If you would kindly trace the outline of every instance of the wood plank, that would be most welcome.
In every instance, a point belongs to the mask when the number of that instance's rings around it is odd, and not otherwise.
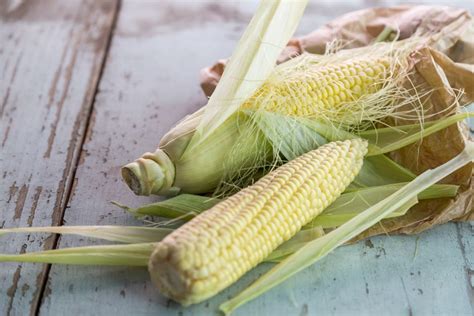
[[[97,2],[47,0],[43,1],[2,1],[0,5],[0,93],[0,227],[60,225],[62,217],[86,126],[95,89],[102,66],[107,40],[111,32],[112,22],[117,8],[115,0]],[[0,273],[0,315],[25,315],[35,313],[44,286],[46,265],[1,264]],[[10,253],[32,251],[53,248],[56,238],[19,235],[3,238],[0,247],[0,253]]]
[[[471,222],[457,223],[457,235],[459,244],[465,263],[465,267],[466,281],[465,286],[469,295],[470,304],[472,309],[474,310],[474,223],[472,220]],[[474,124],[470,126],[474,127]]]
[[[163,134],[179,119],[203,105],[205,101],[198,84],[198,71],[218,59],[229,55],[251,15],[256,4],[228,2],[218,5],[207,2],[168,2],[123,1],[110,51],[94,107],[93,117],[76,176],[76,180],[65,218],[67,225],[92,224],[133,224],[137,223],[126,214],[110,205],[108,200],[117,200],[130,205],[138,205],[155,199],[134,197],[120,181],[119,167],[143,152],[154,148]],[[449,224],[417,236],[378,237],[364,243],[340,248],[323,261],[309,268],[276,289],[238,310],[236,315],[354,314],[403,314],[416,313],[465,314],[470,312],[464,269],[465,264],[455,226]],[[218,305],[228,297],[237,293],[267,269],[269,265],[260,266],[229,289],[207,302],[185,309],[162,297],[150,282],[146,269],[61,266],[56,264],[51,270],[40,314],[47,315],[78,314],[117,315],[141,314],[194,315],[214,315]],[[331,1],[322,1],[309,6],[298,33],[306,33],[337,15],[360,7],[362,3],[332,5]],[[64,236],[59,243],[60,248],[99,243],[91,240]],[[446,296],[453,300],[446,303]]]

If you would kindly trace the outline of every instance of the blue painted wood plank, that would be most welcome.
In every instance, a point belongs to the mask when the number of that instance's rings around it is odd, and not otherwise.
[[[292,315],[296,314],[341,315],[353,314],[360,315],[472,315],[469,294],[465,289],[468,282],[464,267],[464,260],[457,236],[456,223],[437,227],[418,236],[377,237],[354,245],[341,247],[324,259],[305,270],[283,284],[237,310],[235,315]],[[65,266],[56,266],[51,275],[53,282],[47,310],[42,309],[42,314],[57,315],[65,313],[79,314],[95,311],[99,314],[127,315],[134,313],[141,315],[207,315],[214,312],[220,303],[242,290],[271,266],[267,264],[258,267],[233,286],[209,301],[185,309],[160,296],[148,279],[146,269],[105,268]]]
[[[62,214],[67,202],[67,196],[73,180],[73,175],[87,123],[87,114],[91,106],[102,63],[105,56],[105,41],[112,29],[112,21],[116,9],[116,0],[108,0],[99,2],[77,0],[59,1],[21,1],[0,1],[0,227],[39,226],[60,225]],[[35,314],[45,281],[45,266],[11,263],[0,265],[0,315],[22,315]],[[34,252],[53,248],[55,239],[47,236],[35,236],[23,234],[3,237],[0,242],[0,253]]]
[[[459,244],[462,252],[463,258],[465,262],[466,285],[466,290],[469,294],[469,298],[472,310],[474,310],[474,222],[470,221],[472,222],[457,223],[457,234]],[[474,123],[472,126],[474,127]]]

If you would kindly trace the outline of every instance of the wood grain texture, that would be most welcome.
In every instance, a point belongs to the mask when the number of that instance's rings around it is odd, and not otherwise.
[[[466,281],[465,285],[467,293],[469,293],[469,299],[471,307],[474,311],[474,222],[470,221],[472,222],[457,223],[457,234],[459,245],[465,264],[465,269]],[[474,123],[472,126],[474,127]]]
[[[32,151],[31,158],[9,163],[5,170],[16,170],[8,178],[7,192],[1,191],[0,206],[8,200],[7,217],[0,213],[0,226],[5,218],[5,226],[36,225],[50,225],[59,187],[72,186],[64,217],[66,225],[99,224],[137,224],[129,215],[109,205],[111,199],[132,205],[149,202],[154,198],[136,198],[120,181],[119,170],[121,165],[156,147],[160,138],[174,123],[206,103],[198,83],[199,69],[230,54],[252,14],[256,4],[231,2],[151,1],[123,0],[90,120],[86,136],[73,182],[70,171],[62,177],[66,163],[77,157],[77,143],[68,161],[66,149],[71,142],[71,124],[77,116],[78,108],[90,107],[90,97],[74,102],[77,92],[87,90],[85,81],[69,85],[78,90],[66,98],[67,110],[63,109],[57,122],[64,132],[55,134],[54,139],[61,138],[61,149],[55,144],[49,149],[51,165],[39,164],[32,179],[42,179],[28,182],[29,169],[19,169],[32,161],[42,162],[48,149],[49,129],[55,118],[53,110],[45,132],[31,132],[19,141]],[[379,237],[350,246],[341,247],[326,258],[261,297],[238,310],[235,315],[417,315],[422,314],[469,315],[473,313],[473,266],[474,260],[472,226],[468,224],[447,224],[417,236]],[[236,284],[210,301],[185,309],[162,297],[150,282],[146,269],[62,266],[56,265],[51,268],[39,313],[45,315],[215,315],[219,304],[240,291],[267,269],[269,265],[259,266]],[[1,264],[0,282],[11,282],[6,285],[0,284],[0,305],[3,311],[10,306],[13,315],[28,313],[35,290],[29,288],[40,274],[42,265],[26,264],[22,266]],[[376,4],[372,1],[343,1],[321,0],[310,4],[298,31],[301,35],[343,13]],[[52,82],[65,82],[62,74],[56,79],[55,66],[70,59],[68,52],[61,63],[61,50],[55,49],[47,61],[33,67],[37,75],[30,70],[21,82],[35,79],[46,87]],[[2,251],[31,251],[52,244],[36,235],[30,235],[31,244],[20,236],[12,237],[11,246],[0,245]],[[90,239],[63,237],[57,245],[62,248],[98,243]],[[73,74],[89,71],[91,77],[100,56],[91,54]],[[14,84],[9,91],[1,81],[0,96],[10,101],[25,85]],[[13,140],[8,134],[22,132],[2,124],[10,119],[1,118],[0,136],[7,134],[7,144]],[[0,75],[11,79],[14,67],[0,61]],[[56,31],[64,38],[69,30],[62,24]],[[83,119],[75,136],[79,139],[86,124]],[[24,172],[26,180],[9,185]],[[86,55],[82,51],[88,44],[80,44],[78,56]],[[397,1],[376,1],[377,5],[393,4]],[[17,293],[3,302],[6,291]],[[78,3],[69,0],[60,3],[72,7]],[[53,13],[41,20],[55,21]],[[66,204],[62,192],[59,210]],[[21,109],[26,113],[35,107],[31,106]],[[91,22],[99,19],[89,12]],[[31,183],[41,183],[40,189]],[[25,116],[19,115],[12,122]],[[26,297],[20,297],[24,289]],[[28,119],[37,119],[33,114]],[[41,49],[34,54],[41,55]]]
[[[114,0],[99,2],[67,1],[2,1],[0,5],[0,212],[0,227],[60,225],[65,206],[90,109],[104,56],[106,40],[110,33],[116,7]],[[2,264],[0,271],[0,315],[27,315],[35,312],[43,287],[46,266],[40,265]],[[0,252],[11,253],[53,248],[55,238],[19,235],[1,239]]]

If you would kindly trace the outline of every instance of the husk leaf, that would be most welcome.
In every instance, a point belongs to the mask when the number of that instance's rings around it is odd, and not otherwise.
[[[137,226],[113,226],[109,225],[107,226],[64,226],[42,227],[35,227],[7,228],[0,229],[0,236],[13,233],[50,233],[68,235],[76,235],[93,238],[116,242],[134,244],[132,243],[158,242],[173,230],[166,228],[143,227]]]

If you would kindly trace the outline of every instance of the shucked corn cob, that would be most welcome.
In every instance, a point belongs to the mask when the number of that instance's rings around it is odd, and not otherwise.
[[[236,118],[232,117],[219,127],[210,138],[191,154],[186,149],[193,134],[200,121],[203,108],[180,123],[163,137],[158,150],[154,153],[147,153],[135,161],[125,166],[122,170],[123,177],[132,190],[138,195],[163,194],[176,192],[187,193],[205,193],[213,190],[223,178],[225,171],[224,161],[231,161],[236,166],[246,168],[245,162],[251,162],[253,156],[257,156],[255,148],[268,146],[262,136],[249,134],[245,144],[239,146],[240,153],[236,153],[230,158],[226,156],[234,147],[240,133]],[[389,73],[390,67],[389,58],[376,58],[372,61],[366,57],[322,66],[317,64],[307,66],[307,71],[301,71],[298,65],[281,70],[277,69],[267,82],[250,98],[242,104],[243,109],[261,109],[291,116],[315,117],[323,109],[331,108],[336,111],[345,104],[356,101],[361,97],[374,92],[381,88]]]
[[[305,70],[276,72],[251,98],[241,106],[245,109],[263,109],[269,111],[291,116],[302,116],[309,117],[321,115],[324,109],[337,109],[345,103],[357,101],[362,96],[375,92],[382,87],[384,82],[389,75],[390,65],[388,58],[371,59],[363,58],[322,66],[309,64]]]
[[[156,246],[149,263],[149,268],[153,281],[165,295],[185,305],[197,303],[214,295],[234,282],[245,273],[259,263],[283,242],[289,239],[313,218],[319,214],[337,198],[353,180],[361,168],[367,149],[366,140],[354,139],[330,143],[297,158],[263,177],[253,185],[242,190],[198,216],[169,235]]]

